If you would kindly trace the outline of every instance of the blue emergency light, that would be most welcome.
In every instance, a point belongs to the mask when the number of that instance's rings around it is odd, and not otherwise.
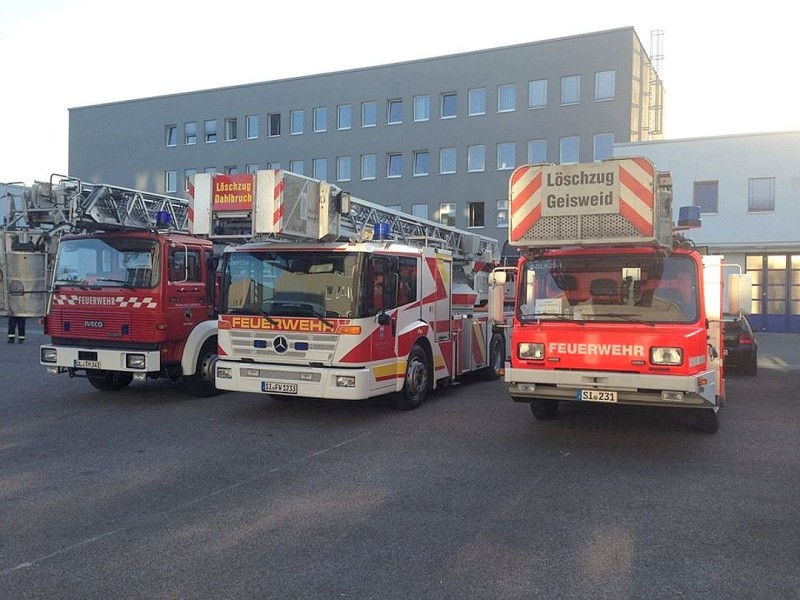
[[[156,229],[168,229],[171,224],[171,214],[167,211],[156,211]]]
[[[692,228],[701,226],[700,207],[698,206],[684,206],[679,209],[678,227]]]
[[[373,232],[373,240],[386,240],[390,239],[390,224],[385,222],[374,223]]]

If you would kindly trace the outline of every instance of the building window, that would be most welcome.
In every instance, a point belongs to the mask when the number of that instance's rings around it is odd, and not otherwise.
[[[392,124],[398,124],[402,123],[403,116],[402,113],[402,99],[392,99],[388,101],[387,108],[387,123],[391,125]]]
[[[362,127],[375,127],[377,123],[377,103],[373,101],[362,102]]]
[[[699,207],[701,213],[718,213],[718,181],[703,181],[701,182],[694,182],[693,199],[693,204]]]
[[[613,100],[615,97],[615,71],[612,70],[608,71],[595,72],[595,80],[594,101],[602,101]]]
[[[497,108],[498,112],[506,112],[515,111],[516,107],[516,84],[504,84],[498,86],[498,103]]]
[[[276,137],[281,135],[281,117],[280,113],[268,113],[269,131],[269,137]]]
[[[604,133],[602,134],[595,134],[593,138],[593,161],[599,161],[604,160],[612,157],[612,151],[614,140],[614,133]]]
[[[775,208],[775,178],[749,178],[748,211],[753,212],[773,211]]]
[[[236,141],[238,137],[238,123],[236,118],[225,118],[225,141]]]
[[[304,110],[294,110],[290,112],[290,135],[299,135],[303,133],[304,129]]]
[[[289,170],[292,172],[300,175],[304,174],[304,160],[294,160],[289,162]]]
[[[497,144],[497,170],[505,170],[514,169],[516,160],[515,154],[516,150],[516,146],[515,142],[506,142]]]
[[[468,147],[467,152],[467,172],[480,172],[485,170],[485,145],[473,145]]]
[[[476,88],[474,89],[470,89],[468,93],[468,112],[469,116],[473,116],[484,115],[486,112],[486,88]]]
[[[312,160],[312,177],[319,180],[327,180],[327,158],[317,158]]]
[[[484,227],[485,223],[485,217],[484,202],[471,202],[469,205],[468,227]]]
[[[412,204],[412,215],[417,218],[424,219],[428,220],[428,204],[426,203],[424,204]]]
[[[184,125],[184,141],[185,145],[193,145],[197,143],[197,122],[186,122]]]
[[[246,165],[246,173],[251,174],[252,174],[256,173],[259,169],[259,164],[257,163],[251,163]]]
[[[570,164],[579,162],[580,139],[579,136],[568,136],[560,139],[560,164]]]
[[[374,180],[376,177],[376,154],[366,154],[361,156],[361,180]]]
[[[351,181],[352,160],[350,156],[336,157],[336,174],[337,181]]]
[[[450,226],[455,226],[456,222],[455,203],[441,203],[439,206],[439,215],[438,222],[443,225]]]
[[[529,140],[527,146],[527,164],[538,164],[547,162],[547,139],[536,139],[534,140]]]
[[[352,126],[352,104],[346,104],[337,106],[337,130],[349,130]]]
[[[276,170],[281,169],[281,163],[276,161],[272,161],[274,162],[267,162],[266,167],[269,170]]]
[[[580,75],[572,75],[570,76],[565,76],[561,78],[561,105],[576,104],[580,102]]]
[[[387,205],[386,208],[392,210],[399,212],[402,212],[402,208],[401,205],[397,204],[392,204],[394,205]]]
[[[166,193],[177,193],[177,171],[173,170],[165,171],[165,189]]]
[[[167,147],[177,146],[177,125],[172,124],[165,127],[165,143]]]
[[[535,80],[529,81],[528,88],[528,108],[530,109],[545,108],[547,104],[547,79],[542,79],[540,80]]]
[[[216,167],[205,167],[204,169],[204,173],[209,174],[217,174],[217,172],[218,172]]]
[[[440,149],[440,167],[439,174],[449,174],[456,173],[456,147],[445,147]]]
[[[184,174],[184,192],[188,192],[195,176],[197,172],[196,169],[185,169]]]
[[[425,150],[414,151],[413,174],[415,176],[423,176],[429,174],[429,151]]]
[[[422,95],[418,96],[415,96],[413,100],[414,120],[415,122],[424,121],[428,121],[430,117],[430,99],[428,95]]]
[[[441,118],[455,118],[457,115],[457,94],[454,92],[450,92],[441,94]]]
[[[224,173],[227,175],[231,175],[238,174],[239,171],[237,166],[236,165],[233,165],[229,166],[225,166],[224,169]]]
[[[247,115],[246,118],[246,139],[257,139],[259,135],[259,115]]]
[[[402,153],[387,153],[387,178],[397,178],[402,176],[403,165],[402,162]]]
[[[508,199],[497,200],[497,218],[496,223],[497,227],[508,227]]]
[[[208,120],[204,121],[204,139],[205,143],[216,143],[217,139],[217,120],[216,119],[212,120]]]
[[[327,108],[323,107],[313,108],[313,127],[314,132],[323,132],[327,131]]]

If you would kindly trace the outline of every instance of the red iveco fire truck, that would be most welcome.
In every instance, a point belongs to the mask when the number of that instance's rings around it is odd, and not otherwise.
[[[422,403],[427,393],[477,371],[498,378],[508,354],[501,295],[497,322],[489,319],[488,274],[499,255],[496,240],[422,219],[350,196],[325,182],[278,170],[219,181],[219,176],[196,175],[193,196],[193,233],[203,235],[213,232],[221,239],[252,226],[252,242],[227,248],[223,255],[216,383],[219,389],[267,394],[284,400],[295,397],[358,400],[395,392],[398,408],[414,409]],[[256,190],[252,201],[245,196],[250,188]]]
[[[40,362],[51,373],[67,373],[72,377],[86,377],[91,385],[100,390],[118,390],[135,380],[162,377],[181,379],[192,394],[204,397],[215,393],[213,369],[217,347],[215,300],[215,276],[212,241],[187,234],[188,201],[104,184],[89,184],[70,177],[58,181],[32,185],[29,203],[58,216],[50,235],[60,232],[44,329],[51,342],[40,347]]]
[[[688,211],[673,228],[670,175],[658,172],[646,158],[624,158],[588,164],[521,166],[514,171],[510,181],[509,243],[518,247],[517,293],[510,359],[504,374],[512,400],[528,403],[537,419],[556,418],[560,401],[628,404],[693,409],[699,429],[714,433],[718,428],[718,411],[725,399],[721,318],[722,303],[722,256],[701,255],[680,231],[699,224],[699,212]],[[732,276],[730,311],[749,311],[749,286]],[[503,274],[498,272],[493,283],[502,282]]]

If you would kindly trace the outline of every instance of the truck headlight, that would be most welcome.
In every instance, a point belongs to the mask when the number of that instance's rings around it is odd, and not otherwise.
[[[674,366],[681,365],[683,361],[683,352],[682,348],[674,347],[652,347],[650,350],[650,362],[655,365],[665,365]]]
[[[146,365],[146,359],[144,354],[126,354],[126,367],[132,369],[144,369]]]
[[[57,350],[54,348],[43,347],[40,352],[40,356],[41,362],[46,363],[57,363]]]
[[[342,387],[353,388],[355,387],[356,379],[354,376],[350,376],[336,375],[336,387]]]
[[[223,379],[232,379],[232,369],[228,367],[219,367],[219,365],[216,369],[216,378]]]
[[[519,343],[517,347],[517,354],[520,359],[533,360],[544,360],[544,344],[540,343]]]

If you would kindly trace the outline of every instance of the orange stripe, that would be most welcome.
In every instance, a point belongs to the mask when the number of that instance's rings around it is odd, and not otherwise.
[[[274,212],[273,219],[273,225],[277,225],[282,217],[284,210],[283,204],[280,200],[280,198],[284,189],[284,182],[282,179],[275,185],[274,192],[274,199],[277,207]]]
[[[649,207],[653,208],[653,191],[650,189],[640,181],[634,177],[631,173],[620,167],[619,172],[619,177],[620,183],[630,190],[630,191]]]
[[[620,215],[622,216],[634,226],[638,231],[644,235],[649,236],[653,236],[653,224],[642,217],[626,203],[620,201]]]
[[[542,207],[540,202],[531,213],[516,226],[511,233],[510,240],[515,241],[520,240],[522,236],[540,218]]]
[[[523,207],[532,196],[541,189],[542,177],[542,170],[540,169],[536,176],[519,192],[512,197],[511,202],[512,214],[516,213],[519,209]]]

